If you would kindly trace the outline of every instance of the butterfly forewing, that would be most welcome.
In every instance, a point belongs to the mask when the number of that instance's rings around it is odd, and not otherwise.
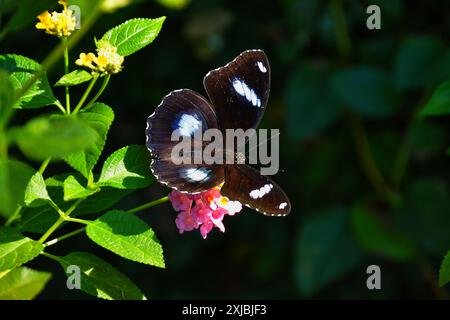
[[[191,151],[195,152],[194,148],[196,143],[200,143],[194,139],[196,132],[200,130],[203,132],[209,128],[218,128],[215,112],[208,101],[199,94],[189,89],[183,89],[174,91],[167,95],[156,109],[154,113],[147,119],[146,140],[147,147],[151,153],[153,158],[151,165],[151,169],[158,181],[182,192],[195,193],[209,189],[222,183],[224,178],[223,168],[219,165],[193,164],[179,164],[175,165],[172,160],[172,150],[179,142],[179,140],[172,141],[172,132],[177,130],[181,136],[190,137],[192,142]]]
[[[227,165],[225,168],[225,182],[221,190],[222,194],[233,200],[236,200],[249,207],[256,210],[261,213],[271,216],[283,216],[289,214],[291,207],[290,201],[284,192],[276,183],[266,176],[262,175],[252,167],[245,165]]]
[[[268,98],[270,89],[270,69],[267,57],[263,51],[259,50],[249,50],[242,53],[227,65],[211,71],[204,78],[204,86],[213,105],[218,119],[219,128],[223,130],[228,129],[241,129],[246,130],[250,128],[256,128],[260,121],[264,113]]]

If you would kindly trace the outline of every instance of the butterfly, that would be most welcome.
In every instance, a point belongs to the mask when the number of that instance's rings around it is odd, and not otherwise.
[[[290,201],[285,193],[275,182],[252,167],[245,164],[174,164],[171,158],[172,149],[177,142],[171,140],[171,134],[176,128],[186,136],[194,136],[197,130],[217,129],[224,133],[226,129],[256,129],[263,116],[268,100],[270,88],[270,67],[266,54],[261,50],[246,50],[226,65],[208,72],[203,81],[204,87],[211,102],[195,91],[188,89],[175,90],[166,95],[147,120],[146,137],[146,144],[152,156],[151,171],[159,182],[181,192],[192,194],[202,192],[222,184],[221,193],[230,199],[241,203],[261,213],[271,216],[280,216],[287,215],[291,209]]]

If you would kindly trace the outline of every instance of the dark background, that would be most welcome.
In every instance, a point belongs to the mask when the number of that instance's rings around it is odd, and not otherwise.
[[[189,88],[206,95],[201,80],[209,70],[225,64],[246,49],[263,49],[269,58],[272,72],[271,95],[261,127],[281,129],[280,162],[282,171],[274,178],[290,197],[293,209],[289,217],[269,218],[247,208],[235,216],[225,218],[226,232],[222,234],[216,228],[204,241],[197,230],[179,235],[174,221],[176,214],[169,203],[138,213],[155,231],[164,247],[166,270],[127,261],[98,247],[82,234],[50,249],[53,254],[65,254],[75,250],[92,252],[104,258],[132,279],[150,299],[195,298],[253,298],[258,299],[335,298],[430,298],[445,297],[447,293],[437,287],[437,272],[443,257],[450,248],[449,158],[446,154],[449,145],[448,118],[421,118],[416,115],[439,83],[450,77],[450,49],[447,42],[450,29],[449,1],[321,1],[315,0],[249,1],[196,0],[180,10],[173,10],[151,1],[134,4],[109,15],[102,16],[88,34],[71,52],[72,64],[80,52],[94,51],[93,36],[100,38],[108,29],[130,18],[168,16],[161,33],[151,45],[125,59],[123,72],[113,76],[107,89],[100,100],[111,106],[116,114],[102,158],[128,144],[145,144],[145,122],[163,96],[174,89]],[[0,48],[2,53],[14,52],[41,61],[58,41],[31,26],[4,38]],[[54,275],[39,299],[90,298],[81,292],[67,290],[62,269],[52,261],[40,258],[31,263],[36,269],[51,270]],[[135,193],[119,203],[120,208],[131,208],[167,194],[168,189],[156,183],[149,188]],[[382,275],[382,290],[369,291],[366,287],[366,267],[372,264],[380,265]],[[382,30],[366,29],[366,9],[369,4],[381,5]],[[18,112],[13,122],[18,124],[42,111]],[[62,64],[49,71],[49,82],[53,83],[61,76]],[[46,176],[67,171],[69,167],[59,164],[48,169]],[[382,174],[385,183],[374,183],[374,168]]]

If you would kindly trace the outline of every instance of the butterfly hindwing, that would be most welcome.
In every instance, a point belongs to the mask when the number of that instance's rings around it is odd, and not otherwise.
[[[228,129],[235,129],[239,128],[244,130],[257,127],[263,115],[268,100],[270,88],[270,69],[268,60],[265,54],[262,50],[249,50],[243,52],[231,62],[224,66],[209,72],[205,77],[203,82],[206,90],[218,117],[219,128],[223,130]]]
[[[249,207],[269,216],[283,216],[288,214],[291,209],[291,205],[287,196],[281,188],[276,183],[266,176],[262,175],[255,169],[246,165],[227,165],[225,168],[225,182],[221,190],[221,193],[231,199],[236,200]]]
[[[180,142],[171,140],[172,132],[176,129],[183,136],[192,138],[192,151],[196,142],[193,138],[198,130],[203,132],[209,128],[217,128],[217,122],[215,113],[209,102],[199,94],[194,91],[187,89],[173,91],[165,97],[152,115],[147,118],[146,140],[146,144],[152,156],[151,170],[160,183],[166,184],[170,187],[183,192],[196,193],[209,189],[221,183],[224,179],[223,168],[217,165],[191,164],[181,164],[175,165],[171,158],[173,148]]]

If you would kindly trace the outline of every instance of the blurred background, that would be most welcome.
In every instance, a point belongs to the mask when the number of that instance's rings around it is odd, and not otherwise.
[[[223,65],[246,49],[263,49],[269,58],[272,72],[271,94],[261,128],[280,128],[280,172],[274,178],[290,197],[293,209],[289,217],[269,218],[247,208],[235,216],[225,218],[226,233],[221,233],[216,229],[203,241],[198,231],[179,234],[175,224],[176,213],[168,202],[138,214],[154,229],[164,248],[167,269],[160,269],[127,261],[97,246],[83,235],[68,239],[63,246],[54,245],[51,250],[56,254],[66,254],[75,250],[92,252],[108,261],[132,279],[150,299],[212,298],[229,299],[367,298],[371,299],[448,298],[446,289],[437,287],[437,276],[440,263],[450,248],[449,147],[449,117],[421,118],[418,114],[436,87],[450,76],[450,7],[448,1],[417,1],[285,0],[281,1],[163,0],[159,1],[140,1],[100,18],[88,34],[71,52],[72,64],[80,52],[95,51],[93,37],[101,37],[106,30],[130,18],[167,16],[160,35],[150,46],[125,59],[123,72],[113,76],[107,90],[100,99],[114,109],[116,117],[111,129],[103,158],[121,147],[131,144],[145,144],[145,122],[164,95],[177,88],[189,88],[206,95],[201,81],[208,71]],[[30,26],[2,39],[1,53],[16,52],[41,62],[58,41]],[[38,299],[90,299],[85,293],[67,290],[64,276],[57,264],[44,258],[39,258],[30,264],[38,269],[52,270],[54,276]],[[150,188],[138,191],[122,200],[117,207],[131,208],[167,194],[169,190],[155,182]],[[367,290],[367,267],[374,264],[381,268],[382,290]],[[378,4],[381,9],[381,30],[367,30],[368,4]],[[14,123],[21,124],[41,111],[17,112]],[[49,82],[53,83],[61,76],[62,64],[49,72]],[[47,175],[62,173],[69,169],[62,163],[48,169]]]

